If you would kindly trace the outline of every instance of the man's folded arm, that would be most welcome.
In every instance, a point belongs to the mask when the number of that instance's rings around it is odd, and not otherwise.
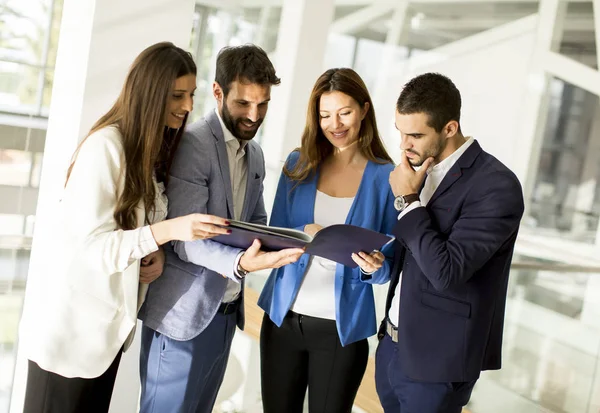
[[[474,188],[467,197],[460,216],[453,226],[449,235],[438,232],[427,209],[423,207],[416,207],[399,219],[393,231],[397,239],[402,241],[414,257],[421,270],[435,288],[441,291],[454,285],[466,282],[473,274],[484,266],[489,260],[517,231],[524,209],[521,186],[514,176],[509,174],[498,174],[495,183],[480,189]]]

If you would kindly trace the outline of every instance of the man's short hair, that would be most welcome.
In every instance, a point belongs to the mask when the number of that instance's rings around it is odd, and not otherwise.
[[[263,85],[278,85],[281,79],[277,77],[272,63],[263,49],[253,44],[240,45],[242,46],[226,47],[220,50],[217,57],[215,81],[220,85],[226,97],[231,87],[231,83],[237,80],[246,83],[251,83]]]
[[[397,101],[396,109],[401,114],[405,114],[424,113],[428,115],[428,125],[434,129],[439,133],[447,123],[453,120],[460,123],[461,100],[461,96],[459,91],[451,80],[447,77],[438,73],[425,73],[414,78],[405,85]]]

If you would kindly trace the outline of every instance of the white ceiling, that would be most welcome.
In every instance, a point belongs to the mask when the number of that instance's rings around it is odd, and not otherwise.
[[[491,28],[510,22],[537,12],[539,3],[535,1],[523,0],[519,1],[511,0],[465,0],[461,1],[445,0],[412,0],[408,5],[404,31],[400,43],[405,46],[428,50]],[[333,30],[358,37],[384,42],[392,24],[391,17],[399,0],[336,0],[335,23],[331,26]],[[594,65],[596,52],[592,0],[571,0],[568,5],[565,27],[560,51],[588,64]],[[198,0],[198,3],[240,12],[249,20],[259,22],[261,12],[267,7],[270,8],[267,33],[276,37],[282,0]]]

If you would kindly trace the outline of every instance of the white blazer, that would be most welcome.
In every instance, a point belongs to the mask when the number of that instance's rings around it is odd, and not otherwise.
[[[108,127],[91,134],[81,147],[61,200],[57,206],[58,215],[46,239],[36,240],[46,265],[37,265],[31,269],[28,285],[28,299],[22,317],[20,344],[25,350],[26,357],[44,369],[68,377],[94,378],[103,374],[114,360],[121,348],[127,349],[133,336],[138,310],[145,296],[147,285],[140,289],[139,278],[140,259],[158,249],[149,227],[144,225],[143,204],[138,207],[138,229],[123,231],[118,228],[113,216],[117,199],[123,188],[125,163],[120,133],[116,127]],[[157,184],[157,211],[152,221],[156,222],[166,216],[166,199]]]

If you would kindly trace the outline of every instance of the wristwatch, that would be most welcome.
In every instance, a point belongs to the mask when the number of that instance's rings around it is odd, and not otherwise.
[[[241,277],[245,277],[249,272],[247,270],[243,269],[241,265],[238,263],[237,267],[237,271],[238,273]]]
[[[394,208],[398,211],[400,212],[404,210],[411,203],[419,200],[419,195],[416,193],[411,193],[413,194],[403,195],[397,196],[394,201]]]
[[[236,265],[236,271],[240,278],[241,277],[244,277],[250,272],[246,270],[241,266],[241,258],[245,252],[246,251],[242,251],[238,256],[235,263]]]

